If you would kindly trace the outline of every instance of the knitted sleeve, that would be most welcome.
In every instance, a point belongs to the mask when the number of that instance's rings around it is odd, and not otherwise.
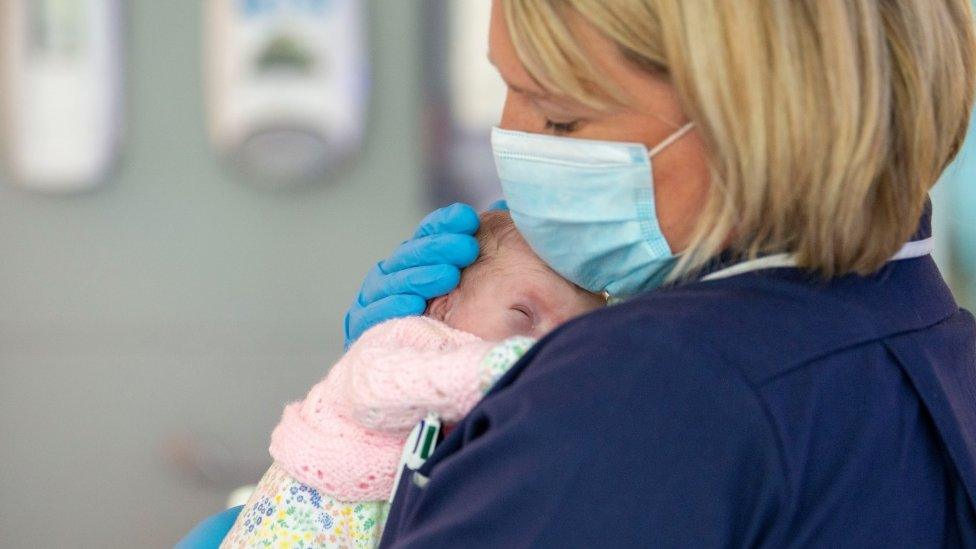
[[[517,359],[532,343],[528,338],[513,338],[513,343],[505,342],[501,344],[475,339],[456,339],[438,349],[413,350],[408,353],[388,349],[370,348],[359,356],[349,378],[349,404],[355,420],[370,429],[407,434],[419,420],[429,412],[434,412],[446,423],[456,423],[480,400],[484,393]]]
[[[446,422],[456,422],[474,406],[501,370],[483,367],[484,358],[491,356],[496,343],[488,342],[427,317],[413,317],[386,322],[365,333],[336,364],[325,379],[313,387],[304,401],[290,404],[272,435],[270,453],[284,470],[299,481],[345,501],[380,500],[389,494],[402,447],[411,428],[429,412],[437,413]]]

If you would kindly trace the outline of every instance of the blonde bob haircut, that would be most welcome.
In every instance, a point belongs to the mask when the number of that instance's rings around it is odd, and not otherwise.
[[[616,43],[626,60],[673,85],[684,109],[705,142],[712,173],[708,199],[690,245],[673,277],[689,275],[725,248],[745,259],[768,253],[795,252],[800,265],[827,278],[853,273],[865,275],[875,272],[910,238],[925,207],[928,191],[957,153],[966,134],[976,79],[976,49],[970,0],[499,0],[517,53],[530,75],[548,91],[600,109],[627,103],[626,94],[612,86],[589,58],[572,27],[580,17]]]

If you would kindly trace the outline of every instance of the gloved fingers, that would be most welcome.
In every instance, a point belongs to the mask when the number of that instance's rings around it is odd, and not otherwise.
[[[477,257],[479,249],[477,240],[472,236],[466,234],[447,233],[443,234],[435,234],[416,238],[403,243],[385,260],[379,264],[381,270],[385,273],[391,273],[416,266],[446,264],[462,268],[472,263]]]
[[[487,211],[509,211],[509,206],[508,208],[507,200],[501,199],[494,202],[488,206]]]
[[[456,203],[431,212],[422,220],[414,234],[414,238],[435,234],[448,233],[456,233],[472,235],[477,231],[479,224],[478,214],[471,206],[461,203]]]
[[[427,304],[425,298],[411,294],[397,294],[385,297],[372,302],[368,305],[363,306],[355,305],[347,311],[346,322],[346,343],[347,347],[371,327],[386,320],[409,316],[415,316],[423,314]]]
[[[446,294],[455,288],[460,280],[460,271],[456,266],[445,264],[439,264],[406,268],[386,275],[378,266],[371,270],[363,284],[359,297],[361,305],[368,305],[385,297],[400,294],[413,294],[426,300],[435,297]]]
[[[237,506],[211,516],[203,520],[180,541],[175,545],[174,549],[194,549],[215,548],[220,545],[232,527],[244,506]]]
[[[426,307],[426,300],[449,292],[456,287],[460,279],[460,269],[472,263],[478,255],[478,243],[472,236],[477,230],[479,223],[477,212],[468,205],[457,203],[431,212],[421,221],[412,239],[400,245],[388,259],[380,262],[367,274],[355,302],[347,311],[344,328],[347,348],[368,327],[386,319],[423,313]]]

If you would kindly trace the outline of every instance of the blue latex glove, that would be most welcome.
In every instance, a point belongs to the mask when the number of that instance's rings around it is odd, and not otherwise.
[[[488,208],[489,211],[509,211],[509,208],[505,199],[501,199],[492,203]]]
[[[226,510],[220,513],[211,516],[203,520],[180,541],[175,545],[173,549],[216,549],[227,535],[244,506],[238,506]]]
[[[448,293],[456,287],[460,280],[460,270],[474,262],[478,254],[478,244],[473,235],[480,224],[476,211],[466,204],[455,204],[434,211],[423,219],[412,238],[404,242],[386,259],[378,263],[367,275],[356,299],[347,311],[344,323],[346,348],[371,326],[388,319],[423,314],[429,299]]]

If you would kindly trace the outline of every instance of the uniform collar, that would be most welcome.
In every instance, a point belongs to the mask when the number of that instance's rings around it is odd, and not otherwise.
[[[724,279],[690,284],[687,288],[712,288],[738,295],[777,296],[795,301],[798,309],[787,308],[782,312],[784,325],[800,325],[810,335],[805,341],[796,343],[795,353],[813,358],[825,348],[849,345],[932,326],[958,313],[959,307],[931,256],[890,262],[877,272],[868,276],[850,275],[824,280],[796,268],[780,268],[751,272]],[[931,235],[931,211],[928,207],[913,238],[925,238]],[[795,318],[798,310],[802,310],[804,318]]]
[[[695,274],[694,280],[699,281],[703,278],[709,275],[743,262],[741,255],[728,250],[725,250],[710,261]],[[926,200],[921,217],[920,218],[916,230],[910,238],[909,242],[924,240],[932,236],[932,207],[931,200]]]

